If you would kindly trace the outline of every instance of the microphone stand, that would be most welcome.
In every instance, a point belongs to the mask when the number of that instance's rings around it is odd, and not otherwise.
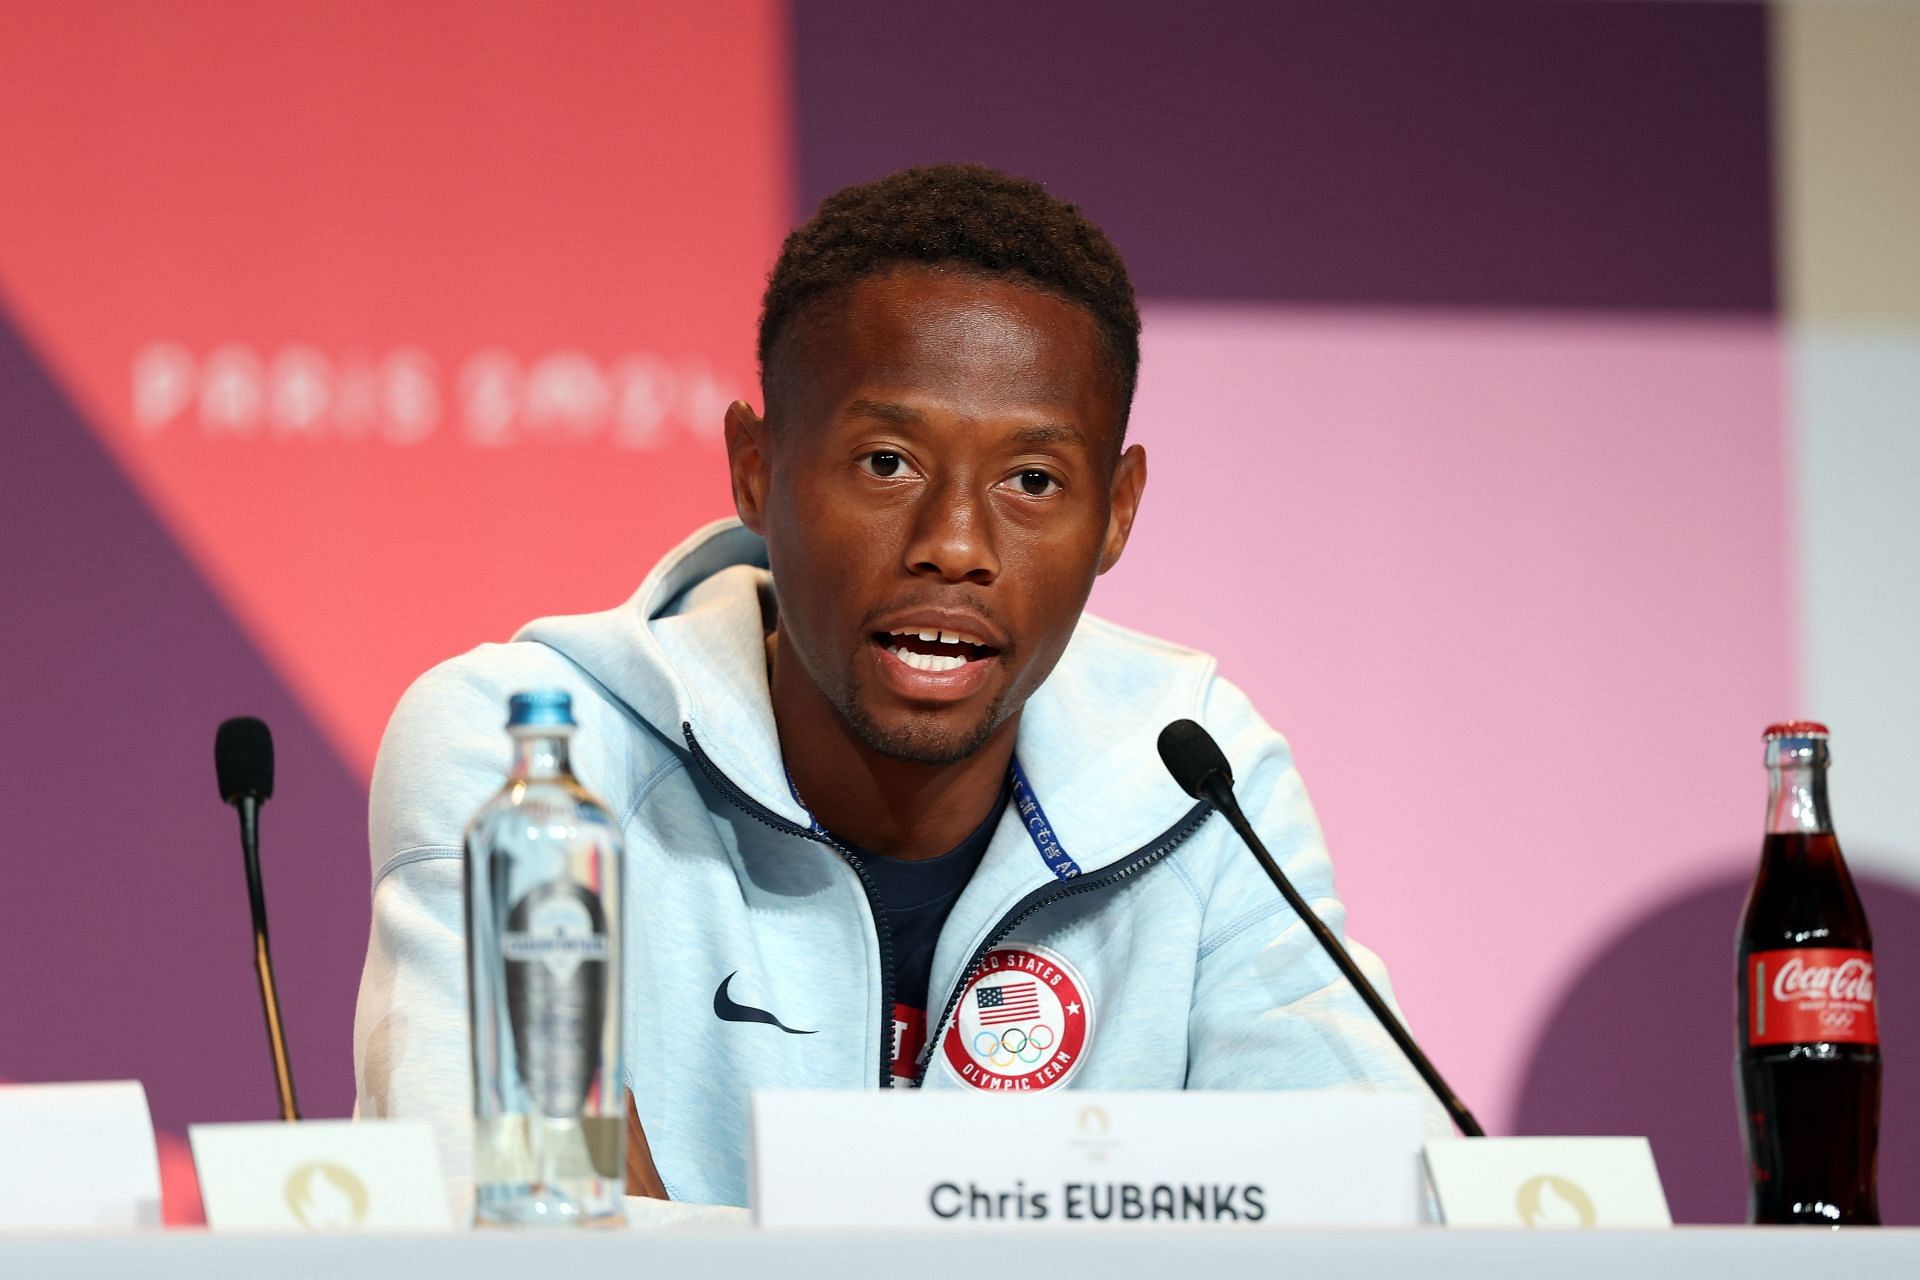
[[[260,800],[254,795],[241,795],[237,801],[252,917],[255,968],[260,987],[282,1119],[290,1122],[300,1120],[269,950],[264,894],[258,856],[258,815]]]
[[[1292,886],[1242,813],[1228,781],[1217,772],[1210,772],[1201,785],[1207,798],[1239,834],[1296,915],[1310,928],[1319,944],[1358,993],[1444,1107],[1460,1132],[1467,1137],[1485,1137],[1484,1130],[1459,1097],[1453,1092],[1337,938]]]

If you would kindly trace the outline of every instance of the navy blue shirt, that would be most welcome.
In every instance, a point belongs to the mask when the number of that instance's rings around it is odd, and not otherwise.
[[[883,919],[891,940],[894,965],[894,1006],[892,1013],[895,1054],[892,1071],[897,1081],[912,1081],[925,1036],[933,954],[945,920],[982,859],[1005,806],[1009,788],[1004,787],[987,818],[955,848],[934,858],[915,860],[886,857],[833,837],[859,863],[871,882],[876,916]]]

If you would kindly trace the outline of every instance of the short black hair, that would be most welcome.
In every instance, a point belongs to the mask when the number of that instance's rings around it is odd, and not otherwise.
[[[1050,195],[1039,183],[976,164],[939,164],[905,169],[874,181],[845,188],[824,199],[814,217],[787,236],[764,293],[757,345],[763,390],[771,397],[771,372],[782,339],[814,303],[847,292],[859,280],[911,265],[954,267],[1008,278],[1086,309],[1095,320],[1103,353],[1116,379],[1120,406],[1119,425],[1124,432],[1137,380],[1140,322],[1132,285],[1118,250],[1077,206]]]

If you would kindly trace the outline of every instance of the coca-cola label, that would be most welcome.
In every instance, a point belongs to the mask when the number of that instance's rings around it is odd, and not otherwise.
[[[1756,952],[1749,955],[1748,990],[1749,1001],[1748,1044],[1755,1045],[1822,1043],[1878,1044],[1873,956],[1870,951],[1832,948],[1802,948]]]

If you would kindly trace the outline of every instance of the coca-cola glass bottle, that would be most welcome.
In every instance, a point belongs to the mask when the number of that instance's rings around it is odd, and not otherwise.
[[[1827,797],[1828,730],[1818,723],[1800,721],[1771,725],[1765,734],[1769,789],[1768,820],[1759,869],[1746,902],[1737,942],[1737,1081],[1751,1181],[1749,1220],[1756,1223],[1878,1225],[1876,1162],[1881,1084],[1871,934],[1835,836]]]

